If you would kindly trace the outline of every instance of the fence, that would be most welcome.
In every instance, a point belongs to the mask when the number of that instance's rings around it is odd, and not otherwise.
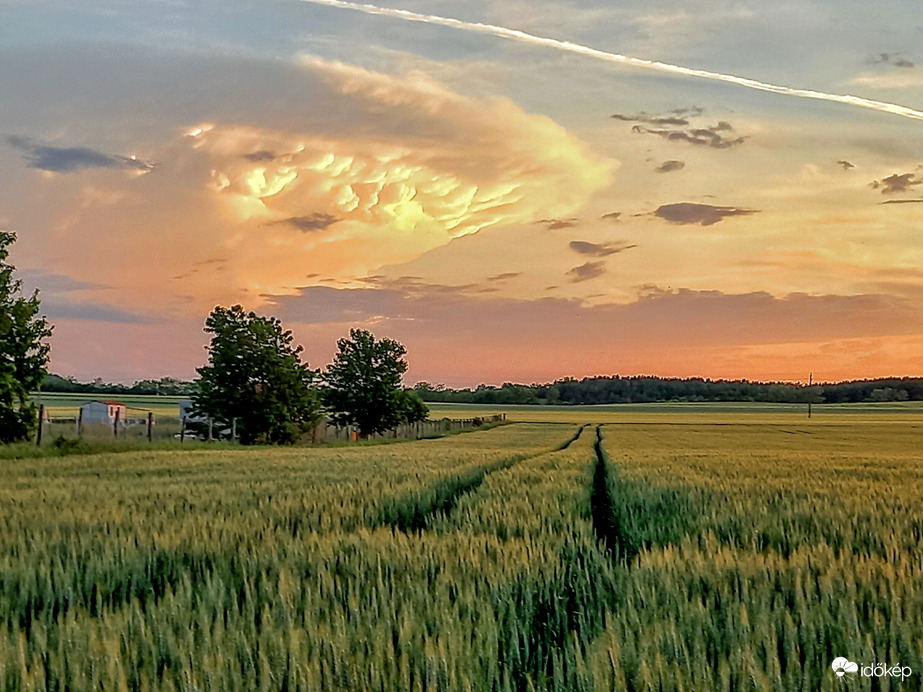
[[[506,413],[489,416],[465,419],[454,419],[428,420],[416,423],[399,425],[392,429],[380,434],[374,435],[369,439],[410,439],[414,440],[466,429],[474,429],[489,423],[497,423],[505,421]],[[317,426],[311,435],[311,443],[319,443],[345,441],[355,441],[359,439],[359,430],[355,425],[339,426],[324,422]]]
[[[40,445],[55,438],[99,440],[111,439],[159,442],[174,440],[181,442],[193,442],[211,439],[237,440],[236,425],[232,424],[230,428],[220,428],[199,420],[194,427],[186,418],[156,415],[151,412],[141,412],[145,415],[129,415],[122,419],[118,416],[110,423],[84,423],[79,416],[48,417],[41,406],[36,442]],[[452,419],[428,420],[411,424],[403,424],[377,435],[372,435],[369,439],[406,439],[415,440],[444,434],[449,432],[477,428],[486,424],[505,422],[506,413],[465,419]],[[317,444],[354,441],[360,439],[357,426],[338,426],[325,421],[321,423],[302,440],[307,443]]]

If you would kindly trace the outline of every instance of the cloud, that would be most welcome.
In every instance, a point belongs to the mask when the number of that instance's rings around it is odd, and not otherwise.
[[[689,124],[689,120],[680,117],[670,116],[651,116],[643,113],[638,115],[630,116],[622,114],[614,114],[609,117],[626,122],[638,122],[663,126],[685,126]]]
[[[571,283],[579,283],[596,278],[604,274],[606,270],[604,261],[593,261],[573,268],[566,273],[570,278]]]
[[[869,185],[874,189],[881,189],[882,194],[890,194],[906,192],[911,188],[923,183],[923,177],[915,172],[901,174],[895,173],[881,180],[872,181]]]
[[[677,160],[667,160],[660,164],[654,171],[658,173],[667,173],[683,169],[685,165],[685,162]]]
[[[118,156],[106,154],[93,149],[81,147],[55,147],[37,144],[28,138],[16,136],[9,136],[6,141],[12,146],[26,152],[25,157],[30,167],[51,172],[70,173],[85,169],[102,168],[131,170],[145,174],[154,168],[154,164],[129,156]]]
[[[609,212],[601,216],[601,219],[612,220],[610,221],[618,222],[623,212]]]
[[[242,155],[245,160],[256,162],[262,162],[275,160],[276,156],[273,152],[262,150],[264,151],[258,151]]]
[[[844,160],[840,160],[836,162],[840,166],[845,170],[849,170],[855,168],[855,165],[848,161]]]
[[[918,199],[903,199],[887,200],[880,203],[881,204],[895,204],[918,203],[923,203],[923,198]]]
[[[274,223],[288,224],[302,231],[307,232],[325,230],[340,219],[330,214],[324,213],[315,213],[308,215],[288,218]]]
[[[675,224],[699,224],[703,226],[708,226],[720,222],[726,217],[755,214],[759,210],[684,202],[660,206],[653,214],[658,217]]]
[[[540,219],[534,223],[546,225],[548,230],[557,230],[574,227],[577,223],[577,218],[574,217],[566,219]]]
[[[521,272],[506,272],[494,276],[488,277],[487,280],[493,282],[498,281],[502,281],[518,277],[523,273]]]
[[[599,257],[603,257],[618,253],[638,246],[632,244],[628,244],[622,241],[600,244],[583,241],[571,241],[568,246],[577,253]]]
[[[610,116],[617,120],[638,123],[632,126],[631,131],[636,134],[649,134],[661,137],[669,141],[684,142],[719,149],[724,149],[741,144],[745,141],[745,137],[736,135],[733,127],[728,121],[719,121],[716,125],[706,126],[693,125],[693,120],[701,115],[702,109],[692,109],[687,117],[678,117],[683,111],[675,111],[669,116],[651,116],[644,113],[632,116],[617,114]],[[660,172],[667,172],[678,168],[669,168]]]

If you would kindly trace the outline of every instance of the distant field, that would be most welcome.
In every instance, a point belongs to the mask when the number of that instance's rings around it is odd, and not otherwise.
[[[582,406],[547,406],[429,403],[431,417],[465,418],[505,413],[508,420],[527,422],[582,422],[605,423],[634,422],[662,422],[666,419],[673,423],[734,422],[739,418],[741,422],[797,422],[802,420],[817,423],[840,422],[854,424],[861,419],[879,423],[889,419],[902,420],[923,419],[923,402],[897,402],[842,404],[816,404],[812,406],[812,418],[807,418],[807,405],[737,402],[667,402],[643,404],[621,404]]]
[[[918,689],[923,662],[923,473],[919,406],[827,411],[808,420],[802,412],[754,406],[694,407],[668,413],[663,406],[554,409],[504,407],[510,416],[543,415],[553,422],[521,423],[445,438],[374,447],[189,449],[11,461],[0,464],[0,687],[4,690],[486,690],[769,690]],[[829,664],[840,655],[864,665],[880,662],[906,667],[913,677],[884,686],[836,678]],[[478,409],[437,406],[434,415],[471,416]]]

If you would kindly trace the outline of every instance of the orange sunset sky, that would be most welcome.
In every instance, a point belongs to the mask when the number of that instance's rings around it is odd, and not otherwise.
[[[19,234],[11,258],[28,289],[37,288],[54,330],[51,371],[64,375],[120,381],[166,376],[190,379],[205,360],[203,322],[213,306],[237,304],[278,317],[294,332],[311,367],[323,367],[351,326],[403,341],[409,353],[408,384],[420,380],[456,386],[603,374],[791,380],[923,375],[923,23],[916,0],[766,2],[598,1],[405,0],[380,12],[333,2],[164,2],[0,2],[0,228]],[[594,49],[597,54],[473,27],[477,22]],[[782,87],[770,92],[715,75],[732,75]],[[656,60],[668,67],[652,68],[601,54]]]

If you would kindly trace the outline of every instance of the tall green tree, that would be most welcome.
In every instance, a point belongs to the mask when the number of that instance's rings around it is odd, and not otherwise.
[[[50,347],[45,340],[51,337],[52,329],[45,317],[40,315],[40,303],[37,290],[29,297],[23,297],[21,280],[14,278],[15,267],[8,263],[9,248],[16,240],[16,233],[0,231],[0,443],[28,440],[37,426],[37,408],[29,399],[30,393],[39,388],[46,374]]]
[[[211,334],[208,364],[196,370],[200,376],[193,399],[194,414],[211,417],[219,427],[230,427],[236,417],[239,438],[243,444],[268,443],[293,443],[317,424],[322,416],[322,405],[314,383],[318,374],[301,361],[302,346],[293,346],[292,332],[284,329],[278,319],[244,311],[242,306],[236,305],[230,308],[216,307],[206,320],[205,331]]]
[[[384,338],[377,340],[368,330],[352,329],[349,337],[338,340],[338,351],[324,376],[323,400],[334,423],[356,425],[363,437],[386,431],[401,423],[425,420],[428,410],[418,397],[402,388],[401,379],[407,368],[405,347],[395,340]]]

